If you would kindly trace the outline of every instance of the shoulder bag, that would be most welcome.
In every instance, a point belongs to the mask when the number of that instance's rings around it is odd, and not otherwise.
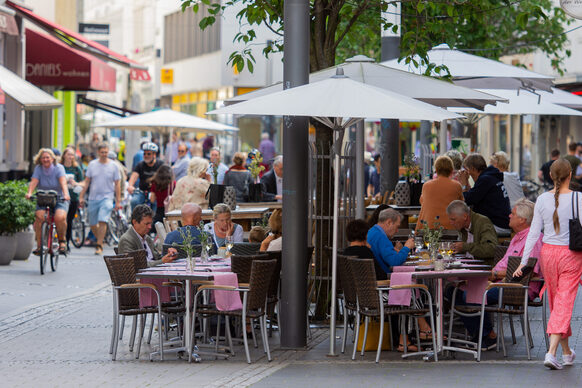
[[[572,198],[572,217],[569,221],[569,249],[573,251],[582,251],[582,226],[580,222],[579,216],[579,212],[578,193],[573,191]],[[576,213],[575,215],[574,208],[574,200],[576,204]]]

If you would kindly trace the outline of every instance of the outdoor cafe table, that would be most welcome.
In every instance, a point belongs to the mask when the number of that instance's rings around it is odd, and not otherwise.
[[[250,221],[256,219],[262,219],[265,214],[269,211],[269,207],[264,206],[262,207],[239,207],[235,210],[231,211],[232,220],[243,225],[243,229],[247,231],[250,230]],[[177,209],[166,213],[165,218],[169,221],[181,221],[181,210]],[[212,209],[202,209],[202,220],[207,221],[213,221],[213,213]]]
[[[441,353],[445,350],[452,351],[458,351],[473,354],[476,359],[477,353],[470,350],[457,347],[443,345],[443,328],[444,314],[442,310],[443,302],[444,284],[443,280],[450,278],[466,279],[483,277],[487,277],[491,275],[491,271],[485,270],[453,269],[441,271],[415,271],[412,275],[415,280],[432,280],[436,279],[436,311],[437,309],[436,317],[437,353]]]
[[[183,352],[188,353],[190,348],[190,325],[194,323],[191,319],[191,281],[203,281],[214,280],[214,273],[201,271],[188,272],[185,267],[180,267],[173,265],[163,265],[147,268],[136,273],[137,280],[144,279],[176,280],[185,281],[185,304],[186,311],[184,321],[184,347],[172,348],[172,352]],[[211,264],[208,266],[197,263],[197,267],[212,268]],[[200,361],[200,357],[196,354],[191,355],[196,361]],[[150,355],[150,359],[154,355],[158,354],[159,352],[155,352]],[[164,350],[160,348],[160,352]]]

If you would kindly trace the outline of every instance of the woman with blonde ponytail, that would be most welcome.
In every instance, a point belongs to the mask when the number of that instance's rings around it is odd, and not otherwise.
[[[574,193],[569,188],[572,173],[570,163],[564,159],[560,158],[551,165],[550,174],[554,183],[554,189],[539,196],[535,204],[534,215],[526,243],[521,263],[513,276],[521,276],[522,268],[526,265],[530,254],[543,228],[543,243],[539,259],[547,290],[547,295],[550,307],[550,316],[547,327],[547,332],[550,337],[550,345],[549,350],[545,357],[544,365],[551,369],[560,369],[564,366],[572,366],[576,355],[574,350],[569,347],[568,340],[572,333],[570,325],[574,304],[582,273],[582,252],[570,251],[569,246],[569,221],[572,217],[572,206]],[[562,362],[557,361],[556,354],[559,344],[562,348]],[[582,193],[578,193],[578,206],[582,209]]]

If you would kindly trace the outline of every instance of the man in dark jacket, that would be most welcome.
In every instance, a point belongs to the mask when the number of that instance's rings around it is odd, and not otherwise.
[[[282,191],[283,169],[283,156],[279,154],[274,160],[273,165],[273,169],[266,173],[261,179],[261,184],[263,185],[264,195],[265,200],[270,201],[277,200],[280,202],[282,199]]]
[[[489,218],[494,225],[497,233],[506,234],[510,234],[509,223],[509,215],[511,212],[509,198],[503,183],[504,176],[498,169],[492,166],[488,167],[483,157],[479,154],[470,154],[465,159],[463,163],[464,170],[459,176],[459,180],[463,187],[463,194],[467,205],[472,206],[473,211]],[[473,188],[469,188],[468,181],[469,175],[475,182]]]

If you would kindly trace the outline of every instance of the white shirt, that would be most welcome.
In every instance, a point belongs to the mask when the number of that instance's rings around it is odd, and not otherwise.
[[[553,215],[555,208],[554,192],[547,192],[542,194],[538,197],[535,205],[533,218],[526,242],[522,258],[522,263],[526,263],[540,234],[543,230],[544,235],[542,241],[545,244],[565,246],[569,246],[569,221],[572,217],[572,197],[575,192],[567,193],[559,195],[558,214],[560,230],[558,234],[553,227]],[[582,212],[582,193],[578,193],[578,207]]]
[[[511,210],[515,205],[515,204],[519,199],[524,198],[524,194],[518,174],[515,172],[503,172],[504,176],[503,182],[509,198]]]
[[[144,237],[140,236],[139,233],[137,233],[133,227],[134,226],[130,226],[141,241],[142,245],[146,251],[147,253],[147,260],[150,261],[154,260],[154,257],[152,252]]]
[[[277,191],[277,195],[282,196],[283,182],[283,178],[278,176],[275,172],[274,173],[276,180]],[[280,202],[283,200],[279,199],[278,198],[278,202]]]
[[[268,248],[267,246],[267,251],[281,251],[282,249],[282,237],[280,237],[275,239],[270,242]]]

